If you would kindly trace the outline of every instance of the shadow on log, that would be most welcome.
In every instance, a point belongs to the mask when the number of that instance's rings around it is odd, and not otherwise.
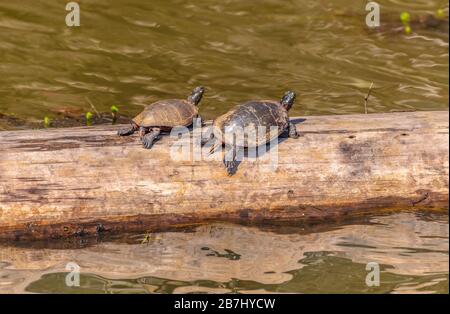
[[[315,116],[293,119],[301,136],[299,139],[285,139],[276,146],[278,163],[274,169],[269,155],[243,160],[234,176],[228,177],[222,163],[221,151],[207,157],[209,147],[205,147],[202,160],[173,160],[173,143],[183,141],[165,136],[150,150],[143,149],[137,137],[118,137],[115,132],[121,125],[57,129],[0,132],[0,237],[14,239],[58,238],[126,231],[148,231],[216,221],[230,221],[249,223],[317,222],[401,209],[416,210],[444,210],[448,208],[448,171],[449,161],[448,112],[436,111],[361,115]]]

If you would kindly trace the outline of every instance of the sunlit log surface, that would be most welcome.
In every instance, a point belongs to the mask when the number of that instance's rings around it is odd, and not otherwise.
[[[174,160],[170,154],[171,146],[177,139],[165,136],[150,150],[144,150],[137,137],[118,137],[115,132],[120,126],[104,126],[40,130],[0,132],[0,237],[20,239],[25,238],[48,238],[89,235],[130,230],[152,230],[189,224],[229,220],[243,222],[296,222],[329,220],[382,211],[408,208],[436,210],[448,208],[448,165],[449,159],[448,116],[446,112],[412,112],[362,115],[312,116],[293,119],[301,135],[300,139],[282,139],[278,146],[278,166],[274,169],[269,160],[273,154],[265,154],[257,158],[245,158],[234,176],[228,177],[221,161],[221,151],[200,160]]]

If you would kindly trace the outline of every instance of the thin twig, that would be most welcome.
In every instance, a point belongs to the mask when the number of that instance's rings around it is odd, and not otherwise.
[[[95,106],[93,104],[89,99],[88,97],[85,97],[87,102],[89,103],[91,107],[94,111],[96,114],[98,118],[100,118],[100,114],[97,110]]]
[[[371,84],[369,88],[368,92],[364,100],[366,101],[364,101],[365,109],[365,114],[369,113],[368,112],[367,110],[368,100],[370,96],[372,89],[374,83],[372,81]]]

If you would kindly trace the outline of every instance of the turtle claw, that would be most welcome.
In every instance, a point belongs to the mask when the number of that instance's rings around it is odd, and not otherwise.
[[[154,143],[158,138],[144,137],[142,140],[143,147],[146,149],[151,149]]]
[[[155,141],[157,141],[160,137],[159,138],[160,130],[158,129],[154,129],[149,133],[148,133],[142,137],[142,143],[144,148],[147,149],[151,149]]]
[[[224,161],[224,164],[226,168],[227,174],[228,176],[232,176],[236,173],[237,169],[238,162],[237,164],[237,162],[233,160],[234,161]]]
[[[299,138],[299,135],[294,124],[291,121],[289,124],[288,130],[288,134],[289,138],[291,138],[295,139]]]
[[[151,142],[149,141],[143,140],[143,147],[146,149],[151,149],[153,145],[153,144],[152,140]]]
[[[289,138],[295,139],[299,138],[299,137],[298,133],[294,133],[296,134],[289,134]]]
[[[117,135],[120,136],[127,136],[131,135],[135,132],[135,128],[131,127],[127,128],[120,129],[117,131]]]

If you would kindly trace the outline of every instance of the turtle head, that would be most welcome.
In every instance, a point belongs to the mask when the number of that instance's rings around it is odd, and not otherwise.
[[[202,98],[204,91],[204,87],[200,86],[198,86],[193,90],[191,94],[188,98],[188,101],[194,105],[198,105]]]
[[[285,93],[280,102],[281,106],[283,106],[288,112],[294,103],[296,96],[295,92],[291,91],[289,91]]]

